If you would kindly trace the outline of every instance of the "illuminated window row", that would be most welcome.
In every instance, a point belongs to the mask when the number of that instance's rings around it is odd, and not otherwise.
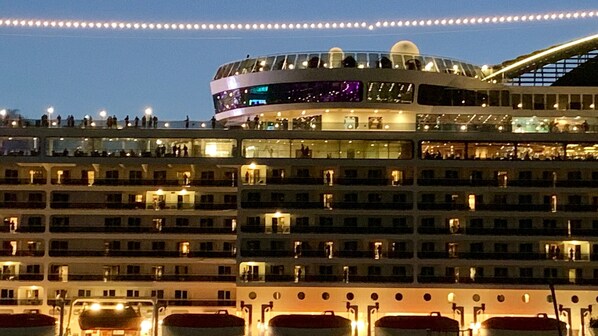
[[[368,140],[303,140],[299,139],[295,140],[285,139],[247,139],[242,141],[242,156],[248,158],[312,158],[335,159],[341,158],[356,159],[411,159],[413,155],[412,149],[413,145],[411,141],[390,141]]]

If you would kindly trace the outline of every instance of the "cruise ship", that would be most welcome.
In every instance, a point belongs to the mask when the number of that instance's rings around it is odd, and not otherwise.
[[[481,66],[449,58],[423,55],[414,43],[400,40],[386,52],[356,52],[333,48],[324,52],[280,54],[242,59],[218,67],[210,87],[215,111],[212,121],[158,121],[149,109],[133,119],[60,119],[51,110],[38,121],[3,109],[0,133],[0,204],[2,252],[0,259],[0,313],[40,313],[56,317],[60,335],[146,335],[157,333],[162,320],[170,315],[223,312],[245,319],[245,335],[266,335],[270,321],[277,316],[331,312],[350,321],[353,335],[374,336],[374,324],[386,316],[438,314],[458,321],[459,329],[476,333],[484,321],[500,316],[527,317],[543,313],[566,322],[568,335],[588,335],[593,306],[598,299],[598,85],[598,34],[542,49],[495,65]],[[130,331],[119,325],[110,332],[93,328],[94,320],[80,321],[100,307],[126,312],[144,328]]]

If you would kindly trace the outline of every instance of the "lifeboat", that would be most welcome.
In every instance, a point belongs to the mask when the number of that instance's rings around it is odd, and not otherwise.
[[[510,336],[514,335],[521,336],[552,336],[557,335],[559,325],[563,333],[561,334],[566,335],[566,325],[565,323],[552,318],[548,318],[545,314],[535,317],[493,317],[488,319],[481,323],[479,334],[481,336]]]
[[[79,317],[79,325],[82,330],[130,330],[139,331],[144,318],[134,309],[130,305],[121,309],[110,309],[88,310],[84,310]]]
[[[320,315],[304,315],[300,314],[280,315],[270,319],[268,329],[270,336],[351,336],[352,329],[351,320],[332,314]]]
[[[375,326],[375,332],[376,336],[429,336],[437,333],[447,336],[458,336],[459,332],[459,322],[450,318],[437,315],[432,315],[428,316],[385,316],[376,321]]]
[[[216,314],[172,314],[166,317],[162,322],[162,336],[243,336],[245,331],[245,322],[242,318],[228,314],[228,312],[224,311]]]
[[[41,314],[31,314],[25,313],[23,314],[0,314],[0,336],[54,336],[56,333],[56,322],[53,317]]]

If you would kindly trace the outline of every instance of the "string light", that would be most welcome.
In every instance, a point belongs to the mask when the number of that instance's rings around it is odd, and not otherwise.
[[[258,23],[207,23],[199,22],[193,23],[159,22],[94,21],[74,20],[50,20],[34,19],[0,18],[0,28],[29,28],[74,29],[117,30],[167,30],[190,31],[220,31],[225,30],[232,31],[255,30],[312,30],[335,29],[355,29],[364,30],[386,29],[406,27],[462,26],[470,25],[493,24],[523,23],[562,20],[575,20],[593,18],[598,18],[598,10],[596,11],[556,12],[540,14],[528,14],[501,16],[457,17],[418,19],[406,19],[394,21],[330,22],[310,22],[294,23],[290,22]]]

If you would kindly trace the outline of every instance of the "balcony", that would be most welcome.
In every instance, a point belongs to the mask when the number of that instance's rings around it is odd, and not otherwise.
[[[420,186],[498,186],[498,181],[496,180],[466,179],[444,178],[419,178],[416,183]]]
[[[496,236],[500,235],[511,236],[567,236],[567,228],[527,228],[523,229],[517,228],[473,228],[469,227],[464,230],[469,235],[489,235]]]
[[[344,226],[321,226],[317,225],[313,226],[295,226],[291,226],[291,233],[324,233],[347,234],[357,234],[361,235],[366,234],[413,234],[413,227],[396,227],[370,226],[366,227]]]
[[[29,299],[4,298],[0,298],[0,306],[10,306],[23,305],[34,306],[38,306],[42,304],[42,299],[37,298]]]
[[[515,204],[493,203],[488,204],[476,204],[475,211],[505,211],[528,212],[550,212],[552,209],[550,204]]]
[[[108,209],[131,210],[141,209],[160,210],[170,210],[174,209],[179,210],[237,210],[237,203],[163,203],[158,205],[141,202],[126,203],[110,202],[63,202],[53,201],[50,206],[55,209]],[[41,203],[43,204],[42,208],[45,207],[45,203]]]
[[[40,273],[23,273],[15,274],[5,273],[1,275],[0,276],[0,280],[23,281],[39,281],[43,280],[44,275]]]
[[[411,210],[413,207],[413,203],[409,202],[394,202],[390,203],[374,202],[332,202],[332,208],[343,209],[352,209],[375,210]]]
[[[553,187],[555,182],[551,179],[540,179],[536,180],[526,179],[511,179],[506,183],[510,187],[525,187],[544,188]]]
[[[567,205],[558,206],[557,208],[559,211],[572,212],[597,212],[598,210],[598,205],[582,204],[565,204]]]
[[[271,202],[249,201],[241,202],[241,208],[250,209],[322,209],[326,208],[322,202]]]
[[[244,257],[259,257],[278,258],[293,257],[294,255],[295,254],[291,251],[285,250],[253,250],[241,249],[241,256]]]
[[[556,183],[556,187],[563,188],[594,188],[598,187],[598,180],[590,179],[592,180],[557,180]]]
[[[13,252],[11,248],[10,250],[4,250],[0,251],[0,256],[13,256],[34,257],[39,257],[44,256],[44,251],[42,250],[18,250]]]
[[[408,202],[406,203],[392,203],[370,202],[334,202],[327,206],[322,202],[252,202],[246,201],[241,203],[241,207],[248,209],[327,209],[334,208],[338,209],[359,210],[410,210],[413,208],[413,204]]]
[[[387,255],[389,259],[409,259],[413,258],[414,253],[409,251],[389,251]]]
[[[420,234],[447,234],[451,233],[449,228],[447,227],[439,227],[425,226],[421,226],[417,228],[417,232]]]
[[[188,253],[182,253],[179,251],[133,250],[109,250],[104,249],[100,250],[50,250],[49,253],[51,257],[137,257],[170,258],[192,258],[196,257],[207,258],[234,258],[235,254],[230,251],[192,251]]]
[[[305,277],[300,280],[299,283],[324,282],[349,283],[413,283],[413,276],[405,276],[391,275],[387,276],[381,275],[349,275],[347,279],[341,275],[305,275]]]
[[[464,204],[448,203],[442,202],[444,203],[424,202],[419,202],[417,206],[419,210],[439,210],[448,211],[452,210],[459,211],[469,210],[469,206]]]
[[[35,179],[27,178],[18,178],[7,177],[3,178],[0,178],[0,185],[41,185],[46,184],[46,178],[33,178]]]
[[[42,201],[22,202],[18,202],[6,201],[4,202],[0,202],[0,208],[13,209],[42,209],[46,207],[46,203]]]
[[[199,210],[236,210],[237,208],[237,203],[219,203],[221,204],[215,203],[200,203],[195,205],[194,209]]]
[[[207,307],[235,307],[236,303],[236,300],[199,300],[177,299],[173,299],[169,300],[158,300],[158,306],[187,306],[198,307],[202,306]]]
[[[337,178],[332,180],[332,185],[372,186],[409,185],[413,185],[413,179],[404,179],[400,181],[395,181],[385,178]],[[269,177],[267,180],[267,184],[274,185],[329,185],[329,183],[325,183],[324,178],[306,177],[287,177],[283,178],[277,177]]]
[[[153,274],[119,274],[115,275],[93,274],[74,274],[70,273],[68,276],[68,281],[133,281],[152,282],[156,281],[167,282],[236,282],[236,275],[209,275],[187,274],[175,274],[169,275],[165,274],[160,276]],[[48,274],[48,281],[63,281],[63,279],[57,274]]]

